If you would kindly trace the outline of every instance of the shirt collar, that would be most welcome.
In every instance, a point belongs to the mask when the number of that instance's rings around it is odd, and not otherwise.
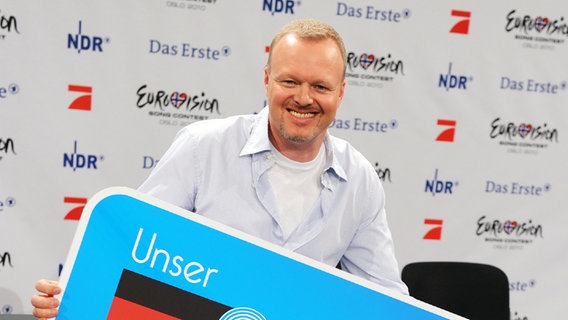
[[[268,136],[268,107],[264,107],[257,115],[253,124],[250,130],[250,134],[243,148],[241,149],[240,156],[250,155],[266,151],[270,151],[271,148]]]
[[[325,136],[324,141],[326,153],[326,158],[329,164],[324,171],[329,171],[329,172],[333,171],[341,180],[347,181],[347,176],[343,167],[339,161],[336,155],[337,151],[334,147],[332,141],[333,137],[327,131]]]

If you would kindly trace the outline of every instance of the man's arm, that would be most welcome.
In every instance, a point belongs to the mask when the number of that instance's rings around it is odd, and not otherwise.
[[[404,294],[408,294],[408,288],[401,279],[398,264],[395,257],[393,241],[391,235],[386,219],[386,215],[384,207],[375,217],[372,221],[360,228],[340,262],[343,270],[379,284],[383,286]]]

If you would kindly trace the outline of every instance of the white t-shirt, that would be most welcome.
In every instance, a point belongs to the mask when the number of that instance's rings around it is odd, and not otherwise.
[[[276,161],[275,165],[267,171],[268,177],[277,201],[279,212],[279,224],[282,230],[284,238],[287,239],[296,229],[300,224],[304,218],[311,210],[318,198],[322,189],[321,177],[325,164],[325,148],[323,144],[314,160],[307,162],[297,162],[289,159],[273,148]]]

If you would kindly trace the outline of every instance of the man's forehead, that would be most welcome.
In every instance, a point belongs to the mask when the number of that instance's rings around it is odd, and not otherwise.
[[[293,33],[288,33],[281,38],[273,44],[273,48],[270,48],[272,52],[279,44],[283,43],[291,45],[299,43],[319,43],[328,42],[331,44],[335,44],[335,43],[332,39],[324,37],[311,37],[305,36],[303,37],[297,34]]]

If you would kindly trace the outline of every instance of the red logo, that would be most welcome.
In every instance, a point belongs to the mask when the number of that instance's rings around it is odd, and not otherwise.
[[[423,237],[423,239],[432,240],[441,240],[441,236],[442,230],[443,220],[439,219],[425,219],[423,224],[428,225],[435,226],[426,233]]]
[[[92,92],[92,87],[88,86],[72,85],[70,84],[68,87],[68,91],[71,92],[88,93],[78,97],[69,105],[69,109],[78,110],[89,111],[91,110]]]
[[[459,21],[451,28],[450,33],[464,34],[468,34],[470,21],[471,13],[470,11],[452,10],[450,14],[454,17],[464,18]]]
[[[455,129],[457,122],[454,120],[437,119],[437,125],[439,126],[450,127],[444,130],[437,136],[436,141],[449,142],[454,142]]]
[[[79,206],[77,206],[70,210],[66,215],[64,219],[67,220],[79,220],[86,203],[87,203],[87,198],[71,197],[64,197],[64,203],[79,204]]]

